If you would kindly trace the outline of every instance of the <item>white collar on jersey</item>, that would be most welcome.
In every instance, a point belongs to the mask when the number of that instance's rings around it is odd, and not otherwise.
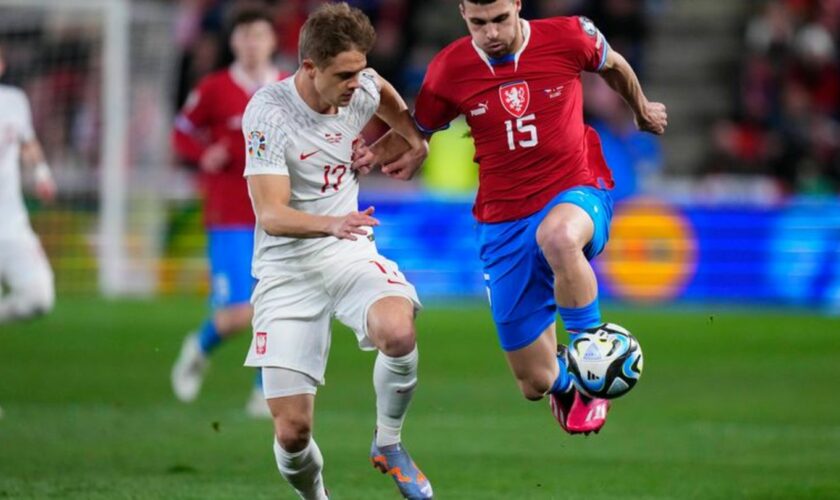
[[[291,88],[293,97],[306,114],[317,120],[334,120],[343,116],[345,112],[344,109],[346,107],[337,106],[336,113],[327,114],[321,113],[315,110],[306,102],[298,89],[295,81],[297,73],[301,71],[300,67],[297,72],[290,78],[286,80]]]
[[[263,86],[277,81],[280,75],[279,70],[272,66],[263,76],[262,80],[255,80],[250,77],[239,64],[233,63],[229,69],[232,81],[249,95],[253,94]]]
[[[530,38],[530,25],[528,21],[524,19],[520,19],[521,29],[522,29],[523,41],[522,45],[514,55],[515,72],[518,70],[518,65],[521,54],[523,53],[529,42]],[[490,59],[491,59],[472,39],[472,45],[478,55],[487,66],[495,76],[495,71]]]

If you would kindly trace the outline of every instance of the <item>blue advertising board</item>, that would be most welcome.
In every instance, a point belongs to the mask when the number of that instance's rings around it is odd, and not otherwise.
[[[594,261],[603,298],[660,303],[683,300],[737,303],[774,303],[840,310],[840,201],[833,199],[792,200],[780,206],[672,204],[649,199],[632,199],[616,206],[608,249]],[[475,223],[471,214],[471,198],[440,198],[429,195],[367,195],[361,205],[374,204],[382,226],[375,232],[380,252],[397,262],[416,286],[422,298],[483,297],[485,292],[474,236]]]

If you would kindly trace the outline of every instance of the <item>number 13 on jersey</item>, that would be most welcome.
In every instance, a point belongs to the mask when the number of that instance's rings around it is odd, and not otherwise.
[[[506,120],[505,122],[508,146],[511,151],[515,150],[517,145],[522,148],[534,148],[538,143],[538,138],[536,125],[532,123],[536,118],[534,113],[516,119]]]

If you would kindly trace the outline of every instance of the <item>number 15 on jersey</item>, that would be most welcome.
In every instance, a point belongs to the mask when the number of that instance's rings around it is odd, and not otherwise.
[[[534,148],[538,143],[538,138],[536,125],[532,123],[536,118],[534,113],[516,119],[506,120],[505,122],[508,146],[511,151],[515,150],[517,145],[522,148]]]

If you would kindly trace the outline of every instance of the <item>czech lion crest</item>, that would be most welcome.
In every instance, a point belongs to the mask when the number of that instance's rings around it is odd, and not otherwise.
[[[512,115],[517,118],[522,117],[528,108],[530,97],[529,87],[526,81],[520,81],[503,84],[499,88],[499,94],[503,107]]]

